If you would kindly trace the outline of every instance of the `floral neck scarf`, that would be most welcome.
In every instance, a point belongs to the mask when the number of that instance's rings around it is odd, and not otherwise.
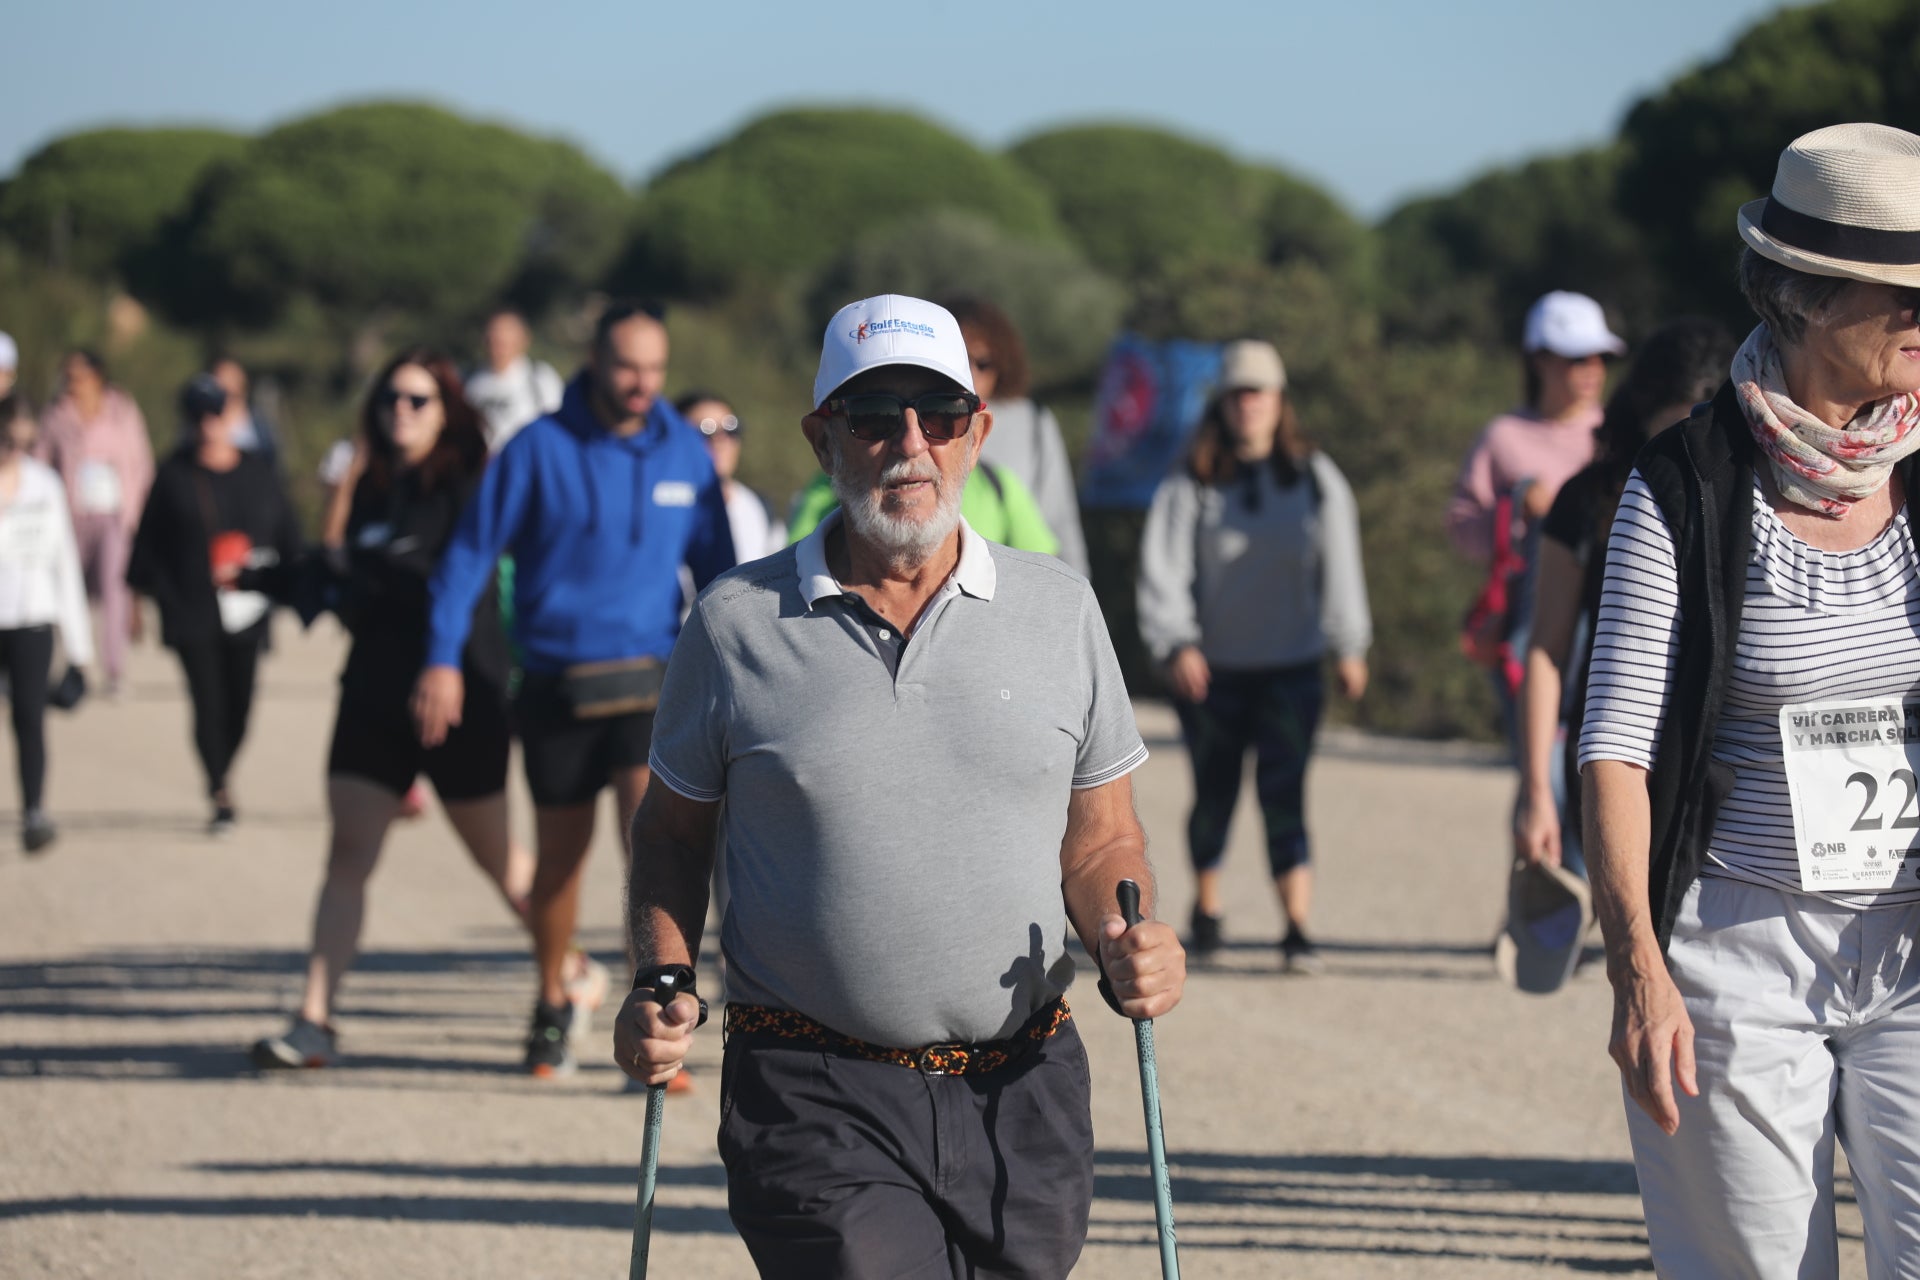
[[[1871,403],[1843,429],[1834,429],[1794,403],[1787,392],[1781,360],[1766,324],[1755,328],[1734,357],[1730,376],[1753,435],[1770,460],[1772,473],[1782,494],[1794,504],[1835,518],[1846,514],[1853,503],[1875,493],[1886,484],[1893,465],[1920,448],[1920,397],[1906,393]]]

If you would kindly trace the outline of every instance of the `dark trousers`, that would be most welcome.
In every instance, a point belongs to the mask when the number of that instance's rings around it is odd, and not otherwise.
[[[50,625],[0,631],[0,665],[6,669],[22,805],[24,810],[36,810],[42,806],[46,765],[44,722],[48,698],[54,631]]]
[[[215,635],[174,644],[185,676],[192,705],[194,743],[207,779],[208,794],[213,797],[226,789],[229,770],[247,731],[253,698],[263,627],[259,624],[240,633]]]
[[[1256,755],[1256,792],[1265,822],[1269,867],[1275,878],[1310,861],[1304,814],[1304,780],[1324,697],[1320,663],[1257,671],[1213,670],[1207,698],[1200,705],[1175,701],[1194,776],[1195,802],[1187,824],[1191,865],[1200,872],[1215,869],[1223,858],[1231,818],[1240,790],[1245,755],[1250,746]]]
[[[935,1076],[753,1034],[730,1037],[723,1060],[719,1150],[727,1171],[730,1215],[763,1277],[773,1280],[954,1280],[978,1277],[1059,1280],[1069,1274],[1084,1245],[1093,1195],[1093,1149],[1088,1062],[1072,1023],[1000,1071],[973,1076]]]

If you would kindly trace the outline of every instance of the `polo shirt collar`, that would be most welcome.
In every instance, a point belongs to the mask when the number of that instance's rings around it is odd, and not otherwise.
[[[838,598],[848,593],[828,568],[825,543],[831,530],[842,521],[842,513],[837,507],[827,515],[809,535],[796,545],[796,567],[801,592],[810,610],[823,598]],[[974,531],[963,517],[959,522],[961,542],[959,561],[948,582],[963,593],[985,601],[991,601],[997,584],[997,572],[988,541]]]

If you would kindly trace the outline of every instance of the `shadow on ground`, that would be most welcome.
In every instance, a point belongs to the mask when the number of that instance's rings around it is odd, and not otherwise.
[[[1251,1250],[1415,1259],[1476,1258],[1537,1262],[1545,1269],[1620,1273],[1644,1270],[1645,1241],[1631,1166],[1620,1161],[1463,1156],[1278,1155],[1179,1151],[1172,1153],[1175,1204],[1194,1215],[1183,1223],[1184,1251]],[[92,1197],[0,1201],[0,1220],[48,1216],[317,1217],[332,1219],[524,1225],[625,1231],[631,1227],[631,1206],[623,1195],[568,1196],[567,1192],[624,1193],[635,1185],[632,1165],[579,1163],[522,1165],[386,1161],[240,1161],[195,1164],[187,1172],[237,1180],[246,1194]],[[1151,1189],[1143,1151],[1115,1149],[1096,1153],[1096,1204],[1090,1244],[1145,1245],[1152,1239]],[[659,1230],[731,1234],[724,1209],[672,1205],[677,1189],[721,1190],[726,1178],[717,1162],[662,1167]],[[261,1194],[279,1179],[316,1176],[454,1184],[446,1190],[413,1194]],[[1557,1194],[1610,1197],[1602,1207],[1558,1208],[1540,1198]]]

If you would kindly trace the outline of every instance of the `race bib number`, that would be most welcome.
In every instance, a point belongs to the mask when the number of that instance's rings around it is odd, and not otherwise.
[[[1920,714],[1920,703],[1905,704],[1897,699],[1785,706],[1778,715],[1803,889],[1817,892],[1880,890],[1893,886],[1904,872],[1910,879],[1920,872]]]
[[[76,488],[77,504],[81,512],[88,514],[111,514],[120,511],[122,497],[119,473],[109,464],[91,460],[82,463],[77,473]]]

